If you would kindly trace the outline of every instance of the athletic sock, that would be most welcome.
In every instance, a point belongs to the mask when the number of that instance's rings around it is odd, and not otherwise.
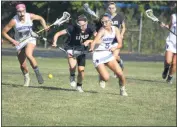
[[[78,84],[76,85],[81,87],[83,85],[79,83],[76,83]]]

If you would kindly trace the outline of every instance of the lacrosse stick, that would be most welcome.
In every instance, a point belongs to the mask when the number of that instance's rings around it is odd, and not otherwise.
[[[88,4],[89,3],[85,3],[83,6],[84,10],[89,14],[92,16],[93,16],[98,19],[99,18],[93,10],[91,10]]]
[[[58,49],[65,53],[70,55],[74,57],[78,57],[79,55],[91,53],[89,51],[85,50],[75,50],[74,46],[71,50],[73,50],[71,52],[67,52],[64,48],[60,47],[58,47]]]
[[[38,39],[42,40],[47,41],[47,39],[43,37],[32,31],[31,32],[30,30],[29,35],[31,35],[26,38],[20,41],[19,45],[17,46],[16,47],[17,51],[21,49],[27,45],[27,44],[30,40],[29,39],[35,38]],[[31,38],[31,37],[32,37],[33,38]]]
[[[54,23],[49,26],[49,28],[54,25],[58,25],[59,26],[63,24],[65,22],[69,21],[70,19],[70,14],[67,12],[63,12],[63,16],[59,19],[57,17],[57,19]],[[37,34],[45,30],[46,29],[42,29],[38,31]]]
[[[146,14],[148,18],[149,18],[155,22],[158,22],[160,24],[163,22],[159,21],[159,20],[155,15],[154,17],[153,10],[152,9],[148,9],[147,11],[146,9]],[[168,28],[166,26],[165,28],[176,36],[177,36],[176,33],[175,33]]]

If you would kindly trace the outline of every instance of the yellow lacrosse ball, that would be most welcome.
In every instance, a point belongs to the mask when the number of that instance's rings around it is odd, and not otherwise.
[[[51,75],[50,73],[48,76],[49,79],[52,79],[53,77],[52,73]]]

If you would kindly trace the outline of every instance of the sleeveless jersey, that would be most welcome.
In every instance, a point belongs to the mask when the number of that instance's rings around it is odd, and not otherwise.
[[[66,30],[69,36],[66,42],[69,46],[82,46],[82,43],[89,39],[93,36],[94,32],[96,32],[95,27],[93,25],[89,24],[88,23],[87,28],[83,34],[80,29],[77,25],[70,25]]]
[[[177,23],[176,18],[176,14],[172,14],[172,24],[170,30],[173,31],[176,35],[176,21]],[[176,36],[174,34],[170,32],[169,35],[170,36]]]
[[[31,35],[30,34],[32,31],[32,26],[33,24],[31,18],[30,20],[30,15],[31,14],[27,13],[25,15],[25,22],[22,23],[22,21],[21,23],[18,17],[18,15],[15,15],[13,19],[15,20],[16,24],[14,27],[15,33],[15,40],[19,41],[20,42],[24,40],[26,38],[30,37]]]
[[[111,45],[112,45],[112,43],[114,39],[116,36],[115,30],[115,26],[111,26],[112,30],[112,33],[105,33],[105,34],[101,39],[101,43],[100,44],[95,46],[95,50],[109,50]]]
[[[120,29],[122,24],[124,20],[123,16],[122,15],[118,13],[118,14],[113,17],[112,16],[112,21],[113,25],[119,28]]]

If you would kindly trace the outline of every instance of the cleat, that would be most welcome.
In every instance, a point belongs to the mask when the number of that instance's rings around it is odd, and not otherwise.
[[[78,92],[83,93],[84,92],[81,86],[77,86],[76,89]]]
[[[117,75],[114,73],[113,77],[116,78],[117,78]]]
[[[124,86],[120,88],[120,95],[123,96],[128,96],[128,95],[126,91]]]
[[[106,82],[102,80],[100,80],[99,83],[100,87],[104,89],[106,85]]]
[[[172,84],[173,82],[172,83],[173,77],[174,76],[168,76],[167,80],[166,81],[167,83]]]
[[[76,88],[75,76],[70,76],[70,86],[74,88]]]

